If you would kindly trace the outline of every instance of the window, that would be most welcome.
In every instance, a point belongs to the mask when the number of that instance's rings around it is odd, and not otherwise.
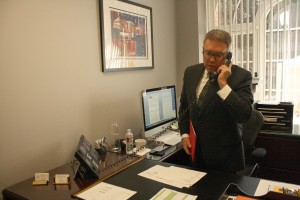
[[[206,0],[207,12],[207,29],[219,28],[230,32],[233,40],[231,50],[233,53],[233,59],[236,64],[252,72],[254,79],[259,79],[259,84],[255,96],[256,100],[271,101],[292,101],[294,104],[294,123],[300,124],[300,34],[300,0]]]

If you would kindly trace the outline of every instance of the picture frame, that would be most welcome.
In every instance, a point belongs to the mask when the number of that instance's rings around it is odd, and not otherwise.
[[[104,72],[108,72],[129,70],[150,69],[154,69],[153,45],[152,22],[152,8],[150,7],[133,2],[122,0],[100,0],[100,14],[101,27],[100,29],[101,39],[102,71]]]

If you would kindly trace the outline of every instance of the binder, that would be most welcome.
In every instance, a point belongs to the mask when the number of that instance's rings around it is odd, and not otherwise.
[[[191,145],[190,151],[192,159],[192,161],[194,161],[196,146],[197,137],[196,136],[192,123],[191,119],[190,121],[190,125],[189,132],[190,130],[189,137]]]

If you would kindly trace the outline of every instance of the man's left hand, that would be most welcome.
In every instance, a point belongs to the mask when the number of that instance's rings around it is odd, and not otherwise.
[[[224,86],[228,85],[227,84],[227,82],[228,78],[231,76],[231,72],[232,64],[231,62],[229,66],[226,66],[225,64],[219,67],[217,71],[219,75],[218,78],[218,83],[221,90]]]

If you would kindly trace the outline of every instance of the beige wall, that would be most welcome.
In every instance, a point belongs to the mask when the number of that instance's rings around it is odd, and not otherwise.
[[[177,42],[177,92],[179,96],[182,88],[184,71],[187,66],[193,65],[202,62],[202,42],[206,29],[205,16],[206,18],[205,7],[205,0],[176,0],[176,17],[177,25],[176,29],[177,39],[176,44]]]
[[[178,76],[182,80],[182,71],[186,64],[197,62],[198,58],[195,47],[183,49],[176,47],[186,43],[181,38],[176,38],[178,14],[176,14],[176,3],[183,5],[186,0],[135,0],[135,1],[153,8],[154,70],[144,70],[104,73],[101,72],[100,40],[99,25],[100,21],[98,0],[0,0],[0,132],[1,136],[0,143],[0,190],[10,185],[32,176],[36,172],[43,172],[72,160],[79,137],[82,133],[92,142],[96,139],[108,135],[110,122],[114,121],[118,122],[122,133],[130,127],[136,135],[142,128],[140,93],[142,89],[167,85],[176,84]],[[196,29],[192,27],[193,39],[185,34],[184,39],[197,43]],[[193,54],[183,62],[179,61],[184,57]],[[197,0],[190,0],[192,7]],[[180,13],[191,12],[183,9]]]

